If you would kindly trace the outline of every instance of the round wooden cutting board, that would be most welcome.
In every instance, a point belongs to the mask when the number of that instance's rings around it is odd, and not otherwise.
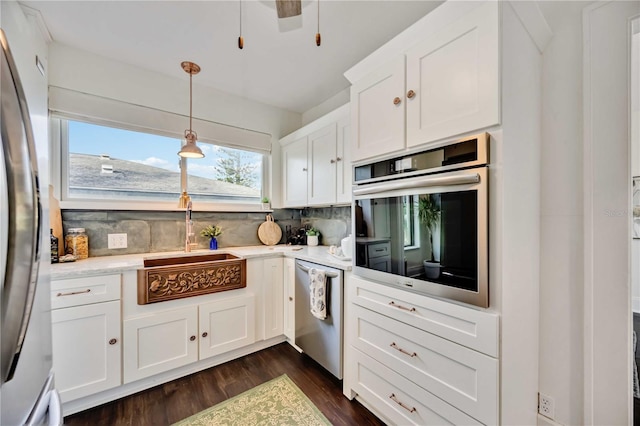
[[[277,244],[280,240],[282,236],[282,231],[280,227],[275,223],[273,218],[271,214],[266,215],[266,221],[259,226],[258,231],[258,236],[261,242],[266,245],[273,245]]]

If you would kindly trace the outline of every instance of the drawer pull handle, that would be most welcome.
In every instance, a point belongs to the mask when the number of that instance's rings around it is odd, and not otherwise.
[[[57,297],[75,295],[87,293],[90,293],[91,290],[89,289],[85,289],[87,290],[79,291],[64,293],[59,293],[55,296]]]
[[[389,305],[395,307],[399,309],[405,310],[411,312],[415,312],[416,310],[414,307],[408,308],[402,305],[397,304],[393,301],[391,301],[390,300]]]
[[[397,397],[393,393],[388,397],[403,408],[411,413],[417,411],[415,407],[410,407],[405,404],[397,399]]]
[[[381,252],[386,251],[386,250],[382,248],[375,249],[376,252]]]
[[[390,348],[391,347],[402,353],[411,357],[416,357],[417,355],[417,353],[415,352],[411,353],[404,349],[398,346],[397,345],[395,342],[392,342],[392,344],[390,344]]]
[[[110,339],[108,343],[110,344],[108,345],[115,345],[117,343],[117,339],[115,338],[111,338],[113,339]]]

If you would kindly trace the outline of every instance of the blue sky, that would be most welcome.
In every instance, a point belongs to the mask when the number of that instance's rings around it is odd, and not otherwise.
[[[180,150],[181,141],[177,139],[79,122],[69,121],[69,152],[74,153],[90,154],[94,155],[107,154],[113,158],[132,161],[173,171],[179,173],[179,157],[176,153]],[[221,155],[218,147],[205,143],[197,143],[205,154],[205,158],[188,160],[188,174],[209,178],[215,178],[215,167]],[[260,161],[260,156],[256,154],[256,161]]]

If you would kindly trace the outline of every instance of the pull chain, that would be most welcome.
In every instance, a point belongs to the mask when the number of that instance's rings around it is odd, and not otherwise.
[[[244,40],[242,36],[242,0],[239,0],[239,24],[240,34],[238,40],[238,47],[239,49],[243,49],[244,45]]]
[[[317,32],[315,37],[316,41],[316,45],[319,46],[321,45],[321,36],[319,27],[320,23],[320,0],[318,0],[317,3],[318,12],[317,21]]]

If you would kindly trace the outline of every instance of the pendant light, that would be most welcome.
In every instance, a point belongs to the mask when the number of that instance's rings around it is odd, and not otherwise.
[[[203,158],[204,155],[200,148],[196,145],[197,135],[192,129],[192,79],[193,75],[199,73],[201,69],[196,63],[185,61],[181,63],[181,65],[184,71],[190,75],[190,100],[189,123],[189,129],[185,131],[185,140],[186,142],[178,153],[179,156],[185,158]]]

